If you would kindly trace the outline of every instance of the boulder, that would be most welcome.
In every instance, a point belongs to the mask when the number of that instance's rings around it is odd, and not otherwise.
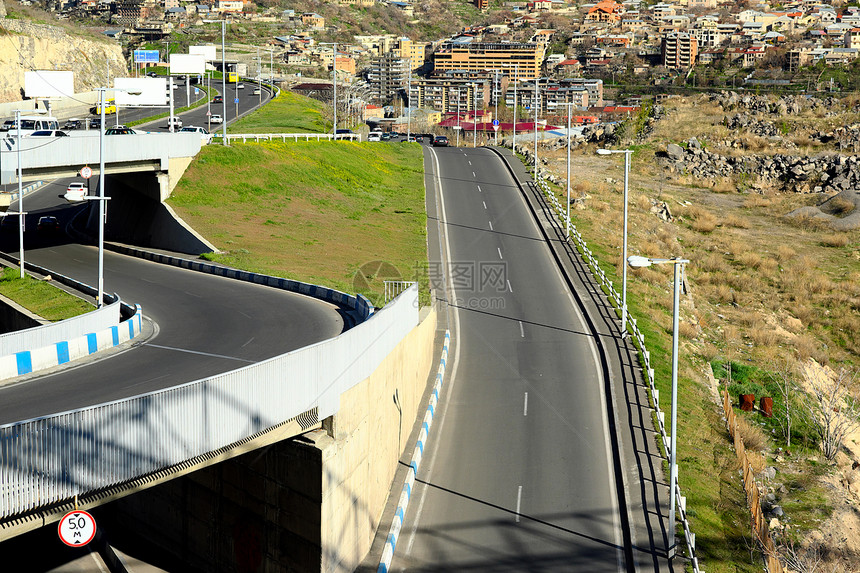
[[[670,158],[675,161],[679,161],[683,159],[685,154],[684,149],[680,146],[673,143],[668,144],[666,152]]]

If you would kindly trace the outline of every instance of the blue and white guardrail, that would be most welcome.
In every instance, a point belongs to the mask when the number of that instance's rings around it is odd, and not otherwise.
[[[387,573],[391,563],[399,534],[403,524],[420,463],[423,457],[425,446],[439,399],[447,363],[450,339],[450,331],[446,330],[442,353],[433,392],[431,396],[419,434],[417,443],[409,466],[407,470],[407,477],[403,487],[393,521],[388,534],[378,568],[378,573]]]
[[[66,341],[61,341],[36,349],[23,351],[0,357],[0,380],[8,379],[61,365],[87,356],[109,348],[118,346],[132,339],[141,333],[142,325],[142,313],[140,305],[135,304],[135,314],[129,319],[101,331],[92,333],[87,333]]]

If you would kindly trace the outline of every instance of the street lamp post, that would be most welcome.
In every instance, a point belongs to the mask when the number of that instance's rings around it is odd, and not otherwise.
[[[566,212],[567,216],[566,225],[566,237],[570,238],[570,214],[571,192],[571,108],[574,104],[572,102],[568,102],[563,105],[566,105],[568,113],[567,118],[567,207]]]
[[[460,90],[458,87],[456,91],[457,95],[457,116],[458,120],[456,132],[457,132],[456,146],[459,147],[459,143],[461,127],[460,96]]]
[[[476,82],[474,85],[474,94],[473,117],[473,148],[477,148],[477,122],[478,100],[478,85]]]
[[[412,64],[412,59],[410,56],[408,65],[407,88],[407,142],[411,134],[411,86]]]
[[[20,278],[24,278],[25,274],[24,251],[24,241],[25,219],[26,214],[23,208],[23,194],[22,175],[21,152],[21,146],[22,140],[20,115],[22,111],[38,114],[46,113],[41,110],[25,110],[15,109],[16,118],[17,134],[16,148],[17,168],[18,190],[18,206],[19,228],[19,252]],[[104,114],[104,105],[102,102],[102,114]],[[104,121],[104,115],[101,120]]]
[[[690,262],[686,259],[677,258],[667,259],[656,259],[640,256],[630,256],[626,263],[635,268],[645,267],[655,264],[673,264],[674,268],[673,285],[673,339],[672,343],[671,418],[670,461],[670,507],[668,533],[670,537],[668,554],[670,558],[674,556],[676,550],[675,543],[675,524],[677,473],[677,389],[678,367],[678,338],[680,279],[684,265]]]
[[[494,70],[494,84],[495,82],[494,91],[495,108],[494,119],[498,121],[498,102],[500,95],[499,83],[498,78],[498,70]],[[498,128],[495,131],[495,140],[494,145],[498,147]]]
[[[517,95],[518,73],[518,64],[515,64],[514,83],[514,109],[513,118],[512,141],[512,150],[515,154],[516,136],[516,123],[518,114],[517,111]]]
[[[538,177],[538,115],[540,103],[539,96],[539,78],[535,78],[535,86],[533,102],[535,110],[534,121],[534,177],[536,181]]]
[[[332,65],[333,79],[333,132],[332,130],[333,140],[336,139],[337,127],[337,78],[336,76],[337,72],[336,68],[337,50],[337,42],[321,42],[320,45],[332,45],[333,53],[333,61]]]
[[[603,155],[617,154],[621,153],[625,155],[624,187],[623,196],[623,245],[622,260],[627,260],[628,213],[628,195],[629,175],[630,157],[634,150],[611,150],[600,148],[596,153]],[[627,268],[625,264],[623,267],[622,288],[622,336],[626,336],[627,329],[626,325],[627,321]]]

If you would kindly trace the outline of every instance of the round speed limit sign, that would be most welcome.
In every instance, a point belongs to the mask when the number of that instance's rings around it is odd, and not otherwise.
[[[90,167],[86,166],[80,170],[80,176],[83,178],[87,179],[91,177],[92,175],[92,171]]]
[[[62,542],[71,547],[80,547],[86,545],[94,538],[96,531],[96,525],[94,519],[88,512],[81,510],[68,511],[59,522],[58,529],[59,536]]]

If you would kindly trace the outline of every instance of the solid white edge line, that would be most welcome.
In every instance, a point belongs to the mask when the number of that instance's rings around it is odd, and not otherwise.
[[[524,392],[524,402],[523,415],[527,417],[528,401],[528,392]]]
[[[522,497],[522,484],[518,488],[516,508],[516,523],[520,522],[521,499]]]
[[[507,285],[509,292],[513,292],[510,281],[506,279]]]
[[[617,548],[617,557],[618,569],[621,573],[626,570],[624,566],[624,556],[623,539],[619,517],[620,508],[615,487],[611,487],[609,493],[615,510],[613,514],[615,541]],[[612,449],[609,436],[608,421],[608,411],[605,392],[600,391],[601,398],[600,403],[604,428],[604,440],[606,449],[608,477],[611,484],[613,479]],[[593,337],[588,337],[589,346],[602,389],[605,385],[595,342]],[[585,321],[570,291],[565,289],[571,302],[571,306],[583,325],[585,325]],[[566,282],[560,270],[553,259],[550,264],[555,270],[562,284],[566,286]],[[517,193],[520,199],[529,213],[531,212],[525,198],[522,193]],[[537,233],[541,232],[534,217],[528,217]],[[502,157],[494,154],[497,160],[502,164],[502,169],[508,170]],[[626,482],[625,476],[621,475],[621,479]],[[630,515],[629,507],[624,510]],[[632,535],[631,528],[631,542],[634,542]],[[546,256],[549,248],[547,244]]]
[[[459,314],[457,306],[449,303],[449,307],[452,311],[452,331],[451,342],[455,341],[453,362],[449,362],[450,367],[450,376],[448,386],[443,388],[443,393],[451,394],[455,385],[459,361],[460,349],[459,339],[460,329]],[[418,507],[415,513],[405,554],[410,555],[417,530],[419,525],[428,488],[422,486]],[[445,251],[448,255],[446,259],[449,269],[446,280],[449,293],[449,301],[456,300],[452,276],[453,266],[450,260],[450,246],[447,229],[444,234]],[[442,212],[442,220],[443,226],[447,221],[447,217],[442,190],[438,156],[432,148],[430,150],[434,158],[436,169],[437,194]],[[437,438],[434,443],[429,461],[424,476],[424,481],[430,481],[432,476],[440,442]],[[437,437],[443,429],[450,400],[445,399],[441,409],[436,433]],[[451,355],[449,345],[449,360]]]

